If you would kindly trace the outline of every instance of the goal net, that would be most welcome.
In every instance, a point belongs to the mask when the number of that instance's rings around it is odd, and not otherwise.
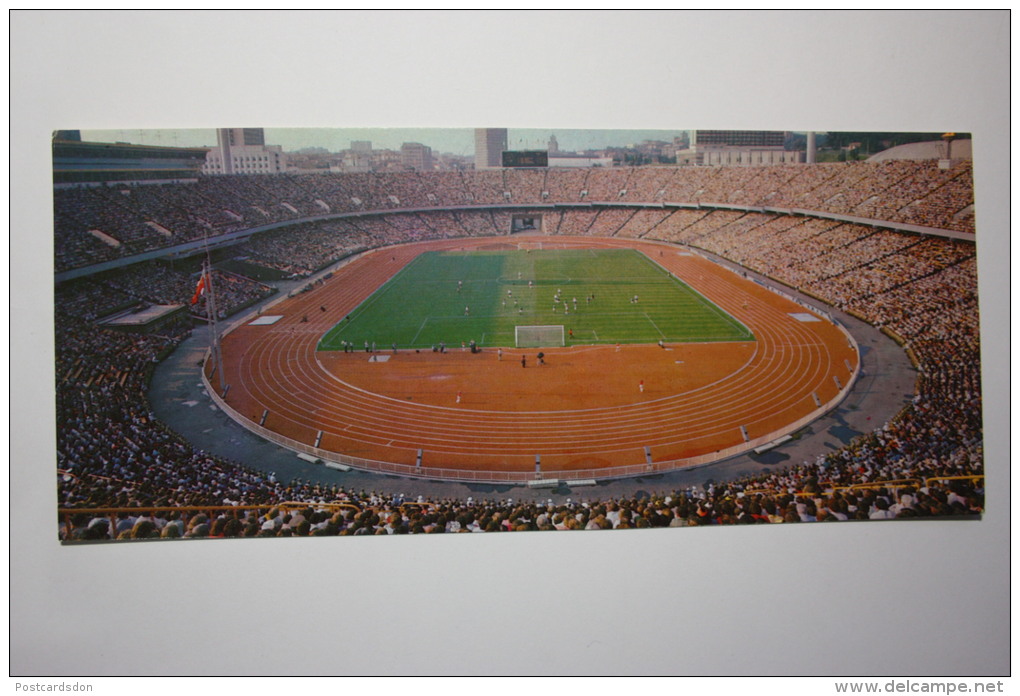
[[[520,348],[561,347],[565,345],[564,336],[564,327],[560,325],[545,325],[543,326],[517,326],[515,330],[515,339],[516,347]]]

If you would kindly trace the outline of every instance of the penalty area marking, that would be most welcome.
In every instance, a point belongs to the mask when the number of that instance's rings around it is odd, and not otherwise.
[[[651,318],[647,312],[642,312],[646,318],[651,324],[656,331],[660,334],[660,338],[665,339],[665,335],[659,328]]]
[[[416,344],[417,339],[420,334],[428,321],[428,316],[422,322],[417,333],[415,335],[411,342],[412,346]]]

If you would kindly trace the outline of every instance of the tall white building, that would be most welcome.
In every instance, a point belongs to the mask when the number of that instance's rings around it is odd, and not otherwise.
[[[476,128],[475,133],[475,169],[497,168],[502,166],[502,152],[508,149],[508,130],[504,128]]]
[[[692,133],[691,144],[689,150],[678,150],[676,154],[677,164],[740,166],[759,166],[803,162],[803,152],[785,150],[784,144],[786,133],[782,131],[733,131],[699,130]]]
[[[203,174],[212,175],[239,174],[266,174],[286,172],[286,157],[280,146],[265,146],[264,130],[260,128],[217,128],[217,147],[210,150],[206,158],[206,162],[202,169]]]

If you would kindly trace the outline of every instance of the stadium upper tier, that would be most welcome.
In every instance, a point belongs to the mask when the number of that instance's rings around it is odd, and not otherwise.
[[[324,216],[389,211],[511,206],[687,204],[795,209],[970,233],[974,232],[972,168],[969,159],[956,162],[948,169],[940,169],[937,161],[896,161],[760,167],[646,167],[573,170],[565,169],[510,169],[469,172],[421,172],[207,177],[195,183],[58,188],[54,192],[55,268],[59,272],[271,224]],[[599,234],[620,234],[629,218],[620,214],[619,226],[595,232]],[[545,230],[570,235],[570,229]]]

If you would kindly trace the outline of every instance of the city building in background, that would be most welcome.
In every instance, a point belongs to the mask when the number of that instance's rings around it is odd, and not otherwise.
[[[411,142],[413,143],[403,143],[401,147],[401,162],[403,169],[407,170],[424,171],[432,171],[434,167],[432,152],[432,148],[423,144]]]
[[[220,138],[224,139],[232,146],[265,146],[264,128],[230,128],[228,129],[218,129]]]
[[[330,164],[329,168],[332,173],[349,173],[368,172],[373,170],[373,156],[371,152],[364,152],[352,150],[343,152],[340,161]]]
[[[874,159],[940,159],[945,167],[970,156],[970,136],[966,133],[806,132],[710,130],[652,131],[593,131],[487,128],[467,129],[403,129],[398,139],[384,129],[358,129],[348,134],[341,129],[310,129],[318,138],[295,138],[296,128],[278,131],[256,128],[224,128],[194,132],[187,130],[152,130],[55,131],[53,138],[55,156],[54,182],[59,185],[113,181],[192,181],[201,175],[252,174],[380,173],[402,171],[462,171],[522,167],[734,166],[739,167]],[[266,145],[267,138],[290,145]],[[535,153],[548,156],[541,162]],[[362,133],[377,133],[371,139]]]
[[[508,128],[476,128],[475,133],[475,169],[498,168],[502,166],[502,152],[508,149]]]
[[[575,168],[592,167],[612,167],[614,162],[612,156],[570,153],[560,151],[554,154],[550,153],[548,160],[548,167],[571,167]]]
[[[704,165],[757,166],[804,162],[804,152],[785,149],[786,133],[782,131],[743,131],[697,130],[692,132],[689,149],[677,150],[675,163],[683,165]]]
[[[209,150],[202,172],[209,175],[250,174],[267,174],[280,173],[287,170],[287,159],[280,146],[269,146],[265,144],[264,130],[260,128],[217,128],[217,147]]]

